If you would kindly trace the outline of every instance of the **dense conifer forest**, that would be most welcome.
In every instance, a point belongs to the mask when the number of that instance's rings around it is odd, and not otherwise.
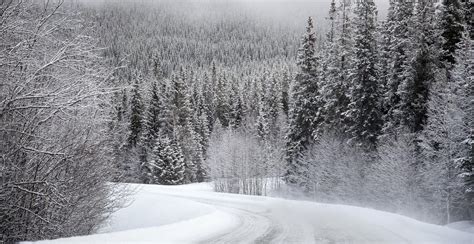
[[[216,191],[266,196],[268,189],[279,189],[281,196],[330,203],[350,204],[403,214],[430,223],[441,224],[474,219],[473,102],[473,3],[460,0],[443,0],[391,1],[380,10],[372,0],[346,1],[331,0],[326,3],[288,2],[190,1],[51,1],[43,2],[9,0],[2,2],[0,10],[0,134],[0,241],[10,242],[51,238],[93,233],[108,216],[122,204],[109,186],[114,182],[172,185],[212,181]]]

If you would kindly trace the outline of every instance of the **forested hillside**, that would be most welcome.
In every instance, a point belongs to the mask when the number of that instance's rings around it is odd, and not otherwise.
[[[443,0],[391,1],[387,9],[378,9],[373,0],[316,2],[310,1],[203,1],[191,0],[57,1],[37,2],[11,0],[1,4],[0,12],[0,110],[0,146],[0,241],[35,240],[93,233],[119,204],[108,182],[173,185],[212,181],[216,191],[265,196],[270,190],[280,196],[369,207],[402,214],[430,223],[443,224],[474,218],[473,99],[473,3],[460,0]]]
[[[472,203],[470,195],[472,181],[471,104],[471,76],[472,48],[469,34],[470,8],[466,3],[449,0],[440,5],[430,2],[391,2],[386,16],[379,17],[375,3],[368,1],[351,3],[335,2],[327,3],[327,14],[316,23],[311,18],[307,21],[305,33],[303,23],[296,25],[292,15],[287,22],[270,18],[263,12],[249,10],[239,3],[229,7],[217,2],[207,2],[196,9],[196,2],[122,3],[110,5],[88,5],[86,12],[99,24],[99,36],[104,46],[110,46],[103,55],[112,59],[115,65],[125,65],[115,76],[119,83],[128,86],[114,96],[115,118],[110,127],[115,135],[115,159],[118,169],[117,180],[165,184],[175,184],[213,180],[220,191],[264,195],[268,188],[280,185],[279,177],[283,177],[292,192],[322,201],[364,205],[407,214],[428,221],[443,223],[468,218]]]

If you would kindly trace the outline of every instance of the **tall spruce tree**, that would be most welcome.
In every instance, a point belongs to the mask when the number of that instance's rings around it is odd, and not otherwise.
[[[463,8],[463,4],[458,0],[443,0],[441,7],[441,16],[440,23],[441,35],[443,39],[442,48],[442,53],[441,60],[446,62],[447,68],[451,68],[456,62],[456,57],[455,52],[459,49],[459,45],[462,40],[462,36],[464,31],[465,13]]]
[[[135,147],[140,139],[143,128],[143,106],[138,80],[136,80],[133,86],[132,91],[132,95],[130,103],[131,109],[130,119],[129,132],[128,141],[130,146]]]
[[[381,125],[381,117],[379,100],[380,98],[376,67],[376,41],[375,37],[376,31],[376,7],[373,0],[362,0],[357,3],[355,10],[354,29],[355,27],[354,40],[354,61],[350,77],[351,82],[350,97],[350,103],[346,115],[349,121],[349,126],[348,131],[352,139],[356,142],[369,149],[375,147],[376,141],[380,133]]]
[[[146,121],[145,120],[146,128],[146,133],[145,137],[146,137],[147,144],[151,144],[154,142],[160,131],[160,108],[162,107],[162,103],[158,89],[157,82],[153,82],[151,88],[151,95],[147,112]]]
[[[410,49],[414,56],[411,60],[411,67],[409,67],[407,77],[400,84],[398,88],[397,94],[400,98],[400,103],[398,107],[401,124],[411,132],[417,133],[421,131],[426,123],[427,115],[427,105],[429,90],[435,81],[436,71],[439,67],[438,60],[439,56],[438,52],[439,44],[437,36],[437,30],[435,24],[435,13],[434,2],[427,0],[417,2],[416,13],[412,20],[413,28],[417,30],[416,35],[411,38],[412,45]]]
[[[218,118],[224,127],[228,127],[229,125],[229,117],[230,109],[229,98],[229,94],[227,85],[228,79],[224,74],[223,76],[219,77],[217,77],[217,83],[215,89],[215,112],[216,118]]]
[[[257,134],[258,138],[262,141],[268,140],[270,135],[270,129],[271,131],[269,108],[270,110],[268,99],[264,94],[261,94],[259,100],[258,108],[257,125],[256,123]]]
[[[328,18],[330,29],[327,34],[325,54],[323,60],[323,81],[320,88],[324,101],[324,126],[326,130],[330,130],[342,134],[346,129],[345,119],[343,115],[347,108],[349,101],[347,96],[348,90],[348,73],[351,57],[348,51],[351,44],[350,37],[352,33],[350,29],[350,20],[348,12],[348,3],[342,2],[340,7],[337,9],[333,0],[330,5],[329,18]]]
[[[177,144],[171,141],[167,136],[160,135],[155,139],[153,150],[150,156],[150,160],[141,167],[144,168],[146,182],[154,184],[173,185],[184,183],[184,175],[185,169],[183,153]]]
[[[289,103],[290,103],[289,99],[290,85],[292,82],[291,73],[287,71],[288,72],[284,72],[283,75],[281,85],[281,101],[282,109],[285,115],[288,116],[289,112]]]
[[[174,137],[182,149],[184,155],[185,169],[185,182],[189,183],[196,181],[196,158],[197,158],[196,154],[201,153],[197,151],[200,147],[195,144],[199,142],[198,135],[194,129],[193,119],[194,113],[191,102],[191,92],[188,85],[188,77],[185,69],[181,68],[178,76],[174,76],[172,80],[173,84],[172,89],[172,101],[173,121]]]
[[[202,106],[203,112],[207,117],[208,126],[208,130],[211,131],[212,130],[215,119],[215,113],[214,94],[215,96],[214,90],[214,86],[212,82],[213,78],[211,79],[209,78],[207,73],[204,73],[203,79],[202,98]],[[216,76],[215,72],[215,66],[213,63],[212,76],[212,77]]]
[[[241,126],[244,115],[242,98],[241,97],[240,89],[236,80],[233,80],[232,84],[231,85],[231,95],[229,100],[230,102],[229,124],[231,128],[235,129]]]
[[[387,67],[382,67],[388,70],[386,84],[384,84],[384,99],[383,104],[385,112],[384,119],[385,123],[383,129],[385,134],[389,134],[396,130],[405,126],[402,121],[407,114],[403,112],[401,97],[404,92],[403,88],[408,88],[407,85],[412,82],[412,67],[413,37],[413,15],[414,7],[411,1],[396,0],[390,2],[390,11],[385,25],[388,31],[384,31],[387,48],[386,46],[388,56]],[[406,87],[401,88],[403,85]]]
[[[315,48],[316,42],[315,34],[313,31],[313,21],[310,16],[306,29],[306,33],[303,37],[301,49],[299,49],[298,62],[299,71],[296,76],[292,94],[292,102],[290,112],[290,123],[287,138],[286,154],[287,162],[287,171],[285,175],[285,180],[289,183],[296,183],[302,166],[297,159],[301,154],[314,140],[314,134],[316,130],[316,125],[318,121],[314,121],[318,116],[320,109],[317,99],[319,97],[318,86],[318,61]]]

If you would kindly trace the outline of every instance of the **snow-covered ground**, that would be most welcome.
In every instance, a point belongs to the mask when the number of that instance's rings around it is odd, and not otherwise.
[[[459,222],[455,222],[447,225],[448,227],[459,230],[467,232],[472,233],[474,234],[474,221],[461,221]]]
[[[213,192],[209,184],[194,184],[179,186],[132,185],[137,188],[132,197],[134,201],[126,207],[116,212],[108,225],[101,229],[101,234],[38,242],[42,243],[474,243],[474,235],[447,227],[427,224],[399,215],[368,209],[342,205],[321,204],[311,202],[287,200],[274,198],[217,193]]]

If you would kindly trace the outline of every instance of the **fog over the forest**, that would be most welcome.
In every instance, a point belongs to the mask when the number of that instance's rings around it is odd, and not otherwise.
[[[155,1],[151,0],[78,0],[78,2],[86,2],[90,4],[105,5],[110,5],[110,3],[130,3],[136,6],[153,4],[158,8],[165,6],[173,10],[169,14],[180,14],[185,18],[197,21],[210,20],[217,19],[216,16],[225,16],[230,17],[235,16],[256,17],[270,21],[274,25],[282,25],[303,30],[304,24],[309,16],[314,17],[316,29],[325,29],[327,15],[330,3],[330,0],[159,0]],[[385,0],[374,0],[377,6],[379,19],[385,19],[389,1]],[[336,5],[340,5],[340,1],[336,1]]]

